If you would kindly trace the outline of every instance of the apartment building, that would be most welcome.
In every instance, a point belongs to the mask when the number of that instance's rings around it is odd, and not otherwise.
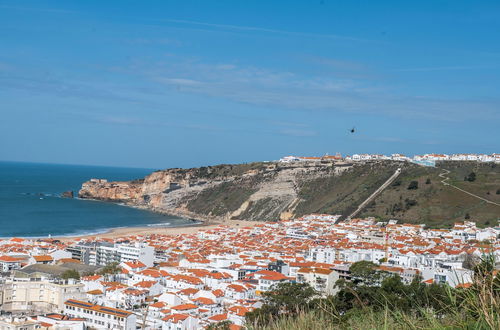
[[[134,261],[140,261],[150,268],[154,263],[155,253],[154,248],[146,244],[137,242],[130,244],[114,244],[106,242],[99,242],[97,243],[83,243],[68,247],[66,250],[72,254],[72,258],[79,260],[84,263],[89,265],[104,266],[113,263],[127,262]]]
[[[137,321],[136,315],[128,311],[94,304],[79,300],[71,299],[65,302],[64,313],[70,317],[75,318],[81,318],[86,320],[87,327],[98,329],[135,330]]]
[[[316,268],[303,268],[298,270],[297,275],[297,282],[302,283],[306,283],[310,284],[313,288],[319,292],[329,295],[333,295],[336,291],[334,287],[336,282],[339,278],[339,274],[334,270],[330,269]]]
[[[34,277],[28,278],[14,278],[8,279],[1,285],[0,290],[2,293],[0,297],[1,310],[14,312],[19,311],[23,311],[27,312],[34,311],[45,312],[60,311],[64,309],[64,302],[69,299],[82,299],[86,296],[83,290],[84,285],[71,279],[67,280],[51,280],[46,278]]]

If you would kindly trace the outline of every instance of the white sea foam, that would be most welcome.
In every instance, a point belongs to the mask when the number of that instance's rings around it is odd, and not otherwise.
[[[151,224],[146,225],[149,227],[170,227],[171,223],[167,223],[169,222],[165,223],[163,223]]]

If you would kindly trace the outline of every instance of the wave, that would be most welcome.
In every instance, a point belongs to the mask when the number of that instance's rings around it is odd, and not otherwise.
[[[146,225],[149,227],[170,227],[171,223],[167,222],[168,223],[163,223],[151,224]]]

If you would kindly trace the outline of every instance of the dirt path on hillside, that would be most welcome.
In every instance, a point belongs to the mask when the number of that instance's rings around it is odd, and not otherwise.
[[[445,181],[451,180],[450,179],[450,178],[446,176],[451,172],[447,169],[443,169],[443,172],[439,174],[439,177],[443,179],[441,182],[443,185],[452,187],[462,192],[479,199],[484,201],[487,203],[495,205],[500,207],[500,204],[486,199],[482,197],[467,191]]]

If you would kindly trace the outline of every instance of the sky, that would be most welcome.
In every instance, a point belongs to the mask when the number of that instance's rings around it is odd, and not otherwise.
[[[428,153],[500,153],[500,1],[338,1],[326,0],[292,1],[187,1],[91,1],[20,1],[0,0],[0,160],[154,168],[205,166],[213,164],[274,160],[287,155],[312,156],[340,153],[403,153],[409,155]]]

